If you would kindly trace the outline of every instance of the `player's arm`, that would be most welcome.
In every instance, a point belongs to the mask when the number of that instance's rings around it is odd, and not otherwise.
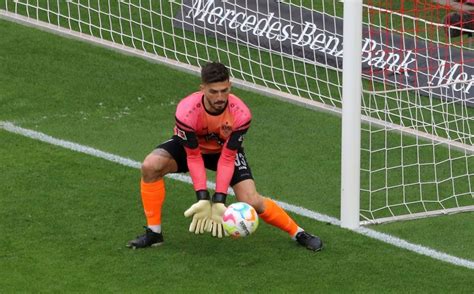
[[[206,181],[207,183],[206,173],[203,159],[199,147],[197,136],[194,130],[188,125],[180,121],[178,117],[176,117],[175,133],[180,139],[181,143],[185,150],[186,154],[188,167],[195,191],[207,190]]]
[[[238,149],[242,146],[244,135],[247,132],[248,128],[244,128],[233,132],[228,139],[224,145],[220,156],[218,162],[217,166],[216,183],[216,193],[226,194],[229,187],[232,176],[234,172],[235,164],[235,159]]]
[[[233,132],[225,143],[218,161],[216,180],[216,191],[212,198],[212,203],[210,227],[213,236],[221,238],[225,233],[223,226],[222,217],[226,209],[225,204],[227,191],[234,172],[235,164],[235,158],[238,150],[241,146],[243,142],[243,136],[247,131],[248,127]]]
[[[188,167],[195,191],[196,191],[197,202],[184,212],[185,217],[194,217],[188,230],[197,234],[201,234],[210,229],[210,225],[211,205],[209,193],[207,190],[206,179],[206,174],[203,159],[199,147],[197,136],[192,128],[176,118],[175,134],[179,137],[182,144],[186,152]]]

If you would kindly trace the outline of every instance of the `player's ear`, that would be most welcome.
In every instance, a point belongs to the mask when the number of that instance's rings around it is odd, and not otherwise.
[[[201,83],[200,86],[200,91],[204,91],[204,86],[205,88],[204,84]]]

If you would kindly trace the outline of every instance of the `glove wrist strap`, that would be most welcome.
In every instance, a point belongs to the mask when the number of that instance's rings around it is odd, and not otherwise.
[[[206,190],[198,190],[200,191],[196,191],[196,195],[197,201],[204,200],[210,200],[210,196],[208,191]]]
[[[226,200],[226,197],[227,195],[223,193],[215,193],[212,198],[212,202],[215,203],[221,203],[225,204]]]

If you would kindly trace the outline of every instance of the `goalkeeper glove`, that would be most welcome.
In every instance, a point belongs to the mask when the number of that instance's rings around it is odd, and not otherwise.
[[[226,198],[226,194],[220,193],[215,193],[212,198],[211,218],[210,223],[210,229],[212,233],[212,236],[216,237],[221,238],[225,235],[227,235],[223,227],[223,215],[226,209],[225,202]]]
[[[192,222],[189,227],[189,231],[197,234],[201,234],[205,231],[209,231],[211,229],[210,225],[211,225],[210,221],[211,213],[211,203],[208,190],[200,190],[196,192],[197,202],[184,212],[184,216],[187,217],[193,216]]]

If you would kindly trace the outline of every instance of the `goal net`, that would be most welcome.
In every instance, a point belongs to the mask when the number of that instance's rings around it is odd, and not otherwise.
[[[360,187],[360,214],[361,224],[474,209],[474,158],[473,154],[474,72],[471,18],[469,0],[418,1],[390,0],[367,0],[363,6],[362,41],[362,129]],[[227,0],[0,0],[0,16],[48,29],[197,72],[201,64],[210,60],[219,60],[228,65],[235,83],[295,102],[341,114],[343,47],[343,1],[327,0],[313,1]]]
[[[362,125],[361,154],[361,216],[365,222],[378,222],[474,209],[474,158],[473,153],[474,107],[474,53],[470,38],[474,27],[469,6],[461,1],[433,1],[429,0],[407,1],[370,0],[364,8],[364,18],[366,25],[363,35],[363,88],[362,115],[387,123],[382,127],[371,123]]]

